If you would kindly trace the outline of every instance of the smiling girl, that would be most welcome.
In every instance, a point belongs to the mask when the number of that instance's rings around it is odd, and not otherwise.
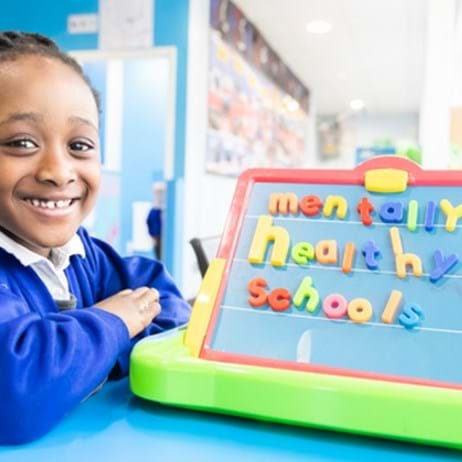
[[[50,39],[36,34],[4,32],[0,36],[0,444],[16,444],[31,440],[47,432],[68,412],[108,378],[118,378],[127,374],[129,353],[138,338],[186,323],[191,311],[162,265],[156,261],[139,257],[121,258],[109,245],[90,237],[80,225],[94,205],[100,180],[98,125],[98,98],[76,62],[58,49]]]

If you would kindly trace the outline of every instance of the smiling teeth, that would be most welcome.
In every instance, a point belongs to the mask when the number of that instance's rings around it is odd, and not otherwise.
[[[26,199],[26,201],[36,207],[51,209],[56,209],[54,208],[61,209],[71,206],[72,200],[47,201],[35,199]]]

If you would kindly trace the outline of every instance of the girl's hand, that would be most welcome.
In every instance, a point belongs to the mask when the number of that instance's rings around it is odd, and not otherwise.
[[[121,318],[127,327],[131,338],[143,331],[161,311],[161,307],[159,303],[159,294],[156,289],[147,287],[141,287],[134,290],[126,289],[112,296],[97,303],[95,306],[103,310],[111,313]]]

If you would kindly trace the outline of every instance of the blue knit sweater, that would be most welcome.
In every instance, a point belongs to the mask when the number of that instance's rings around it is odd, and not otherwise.
[[[16,444],[29,441],[46,433],[68,412],[92,392],[109,374],[113,377],[121,377],[127,374],[130,351],[137,340],[144,336],[165,330],[187,322],[190,312],[189,305],[185,302],[161,263],[150,259],[139,257],[121,258],[109,245],[90,237],[83,228],[78,233],[85,247],[86,257],[72,255],[70,265],[65,271],[71,291],[77,299],[77,309],[60,312],[46,287],[31,268],[22,266],[15,257],[0,248],[0,444]],[[154,286],[160,293],[161,313],[145,331],[134,339],[130,340],[126,326],[118,317],[95,307],[94,304],[126,288],[136,288],[140,286]]]

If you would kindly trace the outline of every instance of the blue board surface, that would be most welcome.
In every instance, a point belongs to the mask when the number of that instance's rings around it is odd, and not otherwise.
[[[444,256],[455,254],[460,257],[462,247],[461,224],[451,233],[445,229],[446,217],[438,207],[434,230],[428,233],[423,226],[425,209],[429,200],[439,204],[441,199],[448,199],[455,207],[461,203],[462,187],[409,186],[405,192],[390,194],[376,194],[367,192],[363,186],[345,185],[275,183],[255,183],[252,187],[230,272],[218,315],[210,348],[215,351],[339,368],[355,371],[457,384],[462,384],[462,370],[458,365],[457,352],[462,351],[462,269],[459,263],[437,283],[432,283],[428,277],[434,266],[434,251],[441,250]],[[290,250],[285,266],[275,268],[268,262],[272,246],[268,246],[264,264],[252,265],[247,260],[258,219],[262,215],[269,216],[268,207],[270,193],[295,193],[299,199],[308,195],[317,195],[324,201],[328,195],[341,195],[347,200],[349,207],[345,219],[338,219],[334,212],[328,219],[321,214],[315,217],[307,217],[302,214],[272,217],[273,225],[284,227],[289,233],[292,245],[303,241],[315,244],[322,240],[336,240],[339,252],[338,263],[329,265],[311,261],[306,265],[298,265],[290,257]],[[313,313],[293,306],[282,312],[276,312],[267,306],[256,309],[249,305],[248,282],[256,277],[262,277],[268,282],[268,290],[285,287],[293,296],[305,276],[310,276],[321,298],[318,309]],[[367,197],[378,211],[383,203],[402,201],[406,212],[410,199],[418,201],[419,209],[417,230],[409,231],[405,222],[398,224],[383,223],[377,215],[373,214],[374,224],[368,227],[362,224],[355,207],[362,197]],[[361,324],[354,323],[347,318],[336,320],[328,319],[321,308],[323,299],[331,293],[341,294],[348,300],[360,297],[368,299],[373,306],[373,316],[368,322]],[[400,290],[403,295],[402,306],[413,302],[422,308],[424,316],[419,326],[407,330],[398,321],[388,325],[382,322],[381,315],[392,290]],[[421,259],[424,273],[419,279],[410,273],[404,280],[397,277],[389,232],[392,225],[399,228],[404,251],[418,255]],[[372,239],[380,250],[379,266],[377,270],[368,270],[360,249]],[[350,274],[345,274],[340,270],[344,247],[348,240],[356,244],[355,266]]]

